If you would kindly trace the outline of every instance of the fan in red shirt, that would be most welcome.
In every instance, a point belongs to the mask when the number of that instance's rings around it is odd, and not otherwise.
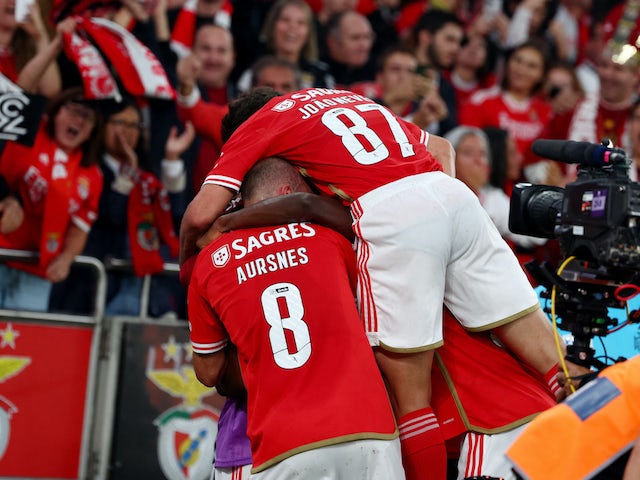
[[[518,147],[525,159],[525,164],[538,160],[532,153],[530,149],[532,142],[539,138],[545,127],[552,119],[553,113],[551,105],[539,95],[548,65],[548,60],[544,50],[538,42],[531,40],[517,47],[511,52],[506,62],[505,76],[501,84],[489,89],[479,90],[471,96],[468,103],[462,106],[459,112],[459,124],[480,127],[498,127],[508,130],[516,141]]]
[[[40,255],[37,264],[18,263],[10,267],[29,273],[22,273],[13,290],[0,295],[4,303],[4,308],[47,309],[51,282],[59,282],[67,277],[74,258],[82,252],[90,229],[97,216],[97,208],[103,184],[102,174],[98,166],[97,146],[102,134],[102,124],[95,105],[85,99],[81,88],[67,89],[54,99],[49,107],[46,120],[42,123],[32,148],[8,141],[0,158],[0,175],[4,177],[14,195],[21,199],[24,210],[24,220],[9,232],[4,227],[4,213],[0,218],[0,248],[38,251]],[[0,276],[10,277],[5,269]],[[17,294],[22,287],[24,295]],[[10,266],[0,265],[3,270]]]

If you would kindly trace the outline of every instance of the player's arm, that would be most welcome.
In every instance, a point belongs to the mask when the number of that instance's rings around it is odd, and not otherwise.
[[[179,258],[181,266],[189,258],[197,253],[198,249],[196,242],[209,228],[224,210],[234,195],[233,191],[222,186],[211,184],[205,184],[187,207],[180,226],[180,253]]]
[[[221,377],[216,385],[216,389],[221,395],[225,396],[242,397],[246,396],[246,388],[242,376],[238,359],[236,347],[231,343],[229,343],[226,348],[227,362],[226,367]]]
[[[201,383],[209,387],[214,387],[220,380],[224,373],[227,362],[226,350],[220,350],[216,352],[207,354],[193,353],[193,365],[196,376]]]
[[[445,138],[435,135],[430,134],[427,141],[427,149],[438,162],[442,165],[444,173],[445,173],[455,178],[455,151],[451,143]]]
[[[410,122],[400,119],[413,136],[417,141],[424,144],[430,153],[441,165],[445,173],[455,178],[455,150],[450,142],[443,137],[431,134],[421,129],[416,125]]]
[[[285,224],[286,223],[308,221],[334,229],[351,241],[353,240],[352,219],[348,209],[337,200],[329,197],[305,192],[298,192],[268,199],[231,213],[226,214],[217,218],[207,233],[198,242],[198,246],[202,247],[210,243],[222,233],[232,230],[255,227]]]

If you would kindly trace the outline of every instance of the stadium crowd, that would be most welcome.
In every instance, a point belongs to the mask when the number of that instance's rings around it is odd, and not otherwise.
[[[455,175],[474,193],[521,264],[533,259],[557,266],[562,258],[557,242],[510,233],[508,226],[509,198],[517,181],[563,186],[575,179],[575,167],[533,154],[530,146],[538,138],[600,142],[605,138],[629,153],[631,178],[637,181],[640,164],[640,53],[635,50],[640,30],[640,7],[637,1],[581,0],[48,0],[33,2],[23,18],[17,19],[17,0],[0,0],[0,94],[22,92],[33,100],[46,97],[47,110],[22,140],[4,140],[0,157],[0,248],[38,251],[40,256],[37,264],[0,263],[0,308],[86,313],[93,288],[84,273],[72,267],[74,257],[83,253],[108,263],[112,258],[131,260],[131,270],[109,272],[107,314],[138,315],[141,276],[162,272],[164,262],[177,262],[181,220],[222,151],[225,137],[223,120],[233,100],[262,86],[285,94],[308,88],[347,90],[370,99],[434,138],[446,138],[455,151]],[[447,334],[464,340],[442,353],[437,365],[443,378],[461,373],[447,371],[464,353],[469,363],[491,354],[532,390],[525,413],[515,412],[474,429],[486,434],[487,451],[506,449],[499,434],[519,428],[562,396],[548,365],[537,370],[534,381],[494,350],[488,336],[477,340],[455,331]],[[186,289],[176,280],[154,276],[149,308],[151,316],[174,315],[186,319]],[[472,475],[473,438],[465,436],[459,478]],[[471,429],[470,419],[445,431],[443,439],[457,441]],[[433,406],[441,423],[454,400],[443,394]],[[480,382],[505,391],[486,373]],[[402,441],[407,435],[395,411]]]

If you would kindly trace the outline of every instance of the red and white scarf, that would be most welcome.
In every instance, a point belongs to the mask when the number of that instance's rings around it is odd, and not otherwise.
[[[127,30],[114,22],[101,18],[78,18],[78,30],[85,33],[98,47],[111,63],[128,93],[132,95],[164,99],[175,99],[176,95],[161,64],[152,52]],[[81,70],[87,66],[79,65]]]
[[[168,245],[171,255],[177,257],[179,249],[179,241],[173,226],[168,195],[166,190],[158,179],[150,173],[138,170],[134,176],[133,180],[135,184],[129,196],[127,216],[128,220],[128,229],[133,268],[136,275],[141,276],[161,272],[164,263],[160,253],[160,245],[161,241]]]
[[[5,236],[10,248],[30,248],[35,239],[39,238],[40,262],[36,265],[12,262],[11,266],[45,277],[47,268],[52,259],[59,254],[63,247],[70,220],[69,208],[71,199],[77,189],[76,180],[83,153],[79,149],[68,155],[59,148],[56,142],[41,129],[32,148],[12,142],[8,142],[3,153],[1,173],[11,185],[17,188],[25,203],[25,220],[19,229]],[[40,225],[38,211],[42,211],[42,219]]]
[[[119,101],[121,98],[116,82],[99,52],[89,41],[74,32],[64,32],[63,38],[64,51],[68,58],[78,66],[82,79],[84,88],[85,96],[90,99],[106,99],[111,98]]]

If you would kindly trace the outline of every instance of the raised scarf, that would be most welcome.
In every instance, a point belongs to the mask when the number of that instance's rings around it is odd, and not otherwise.
[[[65,32],[63,35],[63,41],[64,51],[68,58],[78,67],[82,80],[86,97],[92,99],[104,99],[111,98],[119,101],[121,97],[115,81],[104,60],[95,46],[86,39],[75,32]]]
[[[101,18],[78,18],[77,29],[87,35],[110,61],[128,93],[132,95],[171,100],[175,99],[176,95],[163,67],[155,55],[132,34],[124,28],[114,22]]]

